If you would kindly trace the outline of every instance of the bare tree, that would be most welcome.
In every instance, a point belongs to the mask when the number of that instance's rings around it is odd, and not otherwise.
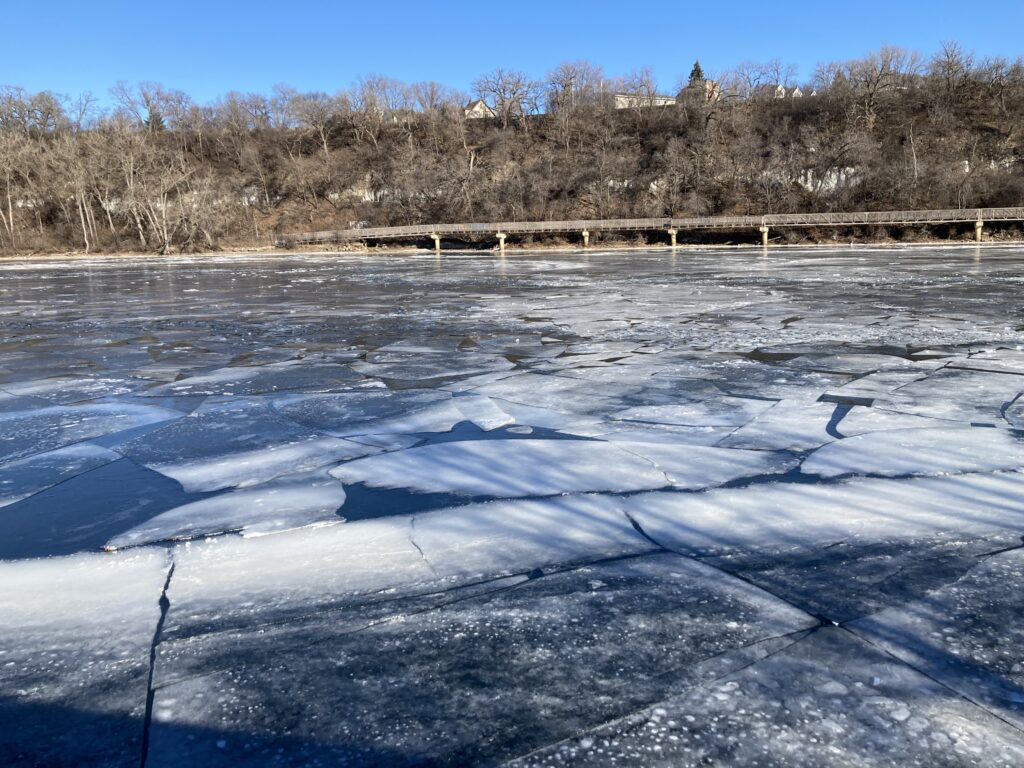
[[[494,110],[500,121],[503,128],[507,128],[512,119],[518,119],[525,127],[527,115],[533,114],[538,110],[543,91],[541,84],[522,72],[500,68],[478,78],[472,85],[478,97],[484,100]]]

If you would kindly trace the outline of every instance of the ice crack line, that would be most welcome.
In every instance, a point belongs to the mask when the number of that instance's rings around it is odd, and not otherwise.
[[[814,619],[818,622],[815,628],[832,625],[841,626],[839,622],[811,611],[787,598],[777,594],[738,573],[733,572],[708,562],[699,557],[670,548],[658,541],[645,531],[641,525],[627,510],[623,509],[623,513],[637,533],[663,551],[696,561],[738,580],[746,584],[750,587],[770,596]]]
[[[155,699],[154,677],[158,646],[162,638],[163,629],[170,606],[170,601],[167,595],[175,569],[175,565],[172,559],[158,603],[160,610],[160,615],[156,627],[151,645],[148,676],[147,681],[147,693],[144,718],[140,762],[140,768],[145,768],[148,756],[153,707]]]
[[[873,648],[902,665],[913,670],[951,693],[957,698],[1000,721],[1019,733],[1024,734],[1024,729],[983,702],[959,690],[953,685],[942,680],[919,666],[896,654],[857,631],[845,626],[840,626],[840,629],[859,641]]]
[[[415,515],[410,518],[410,527],[408,537],[411,544],[417,551],[427,567],[437,576],[437,571],[429,560],[420,546],[415,539],[415,531],[416,517]]]

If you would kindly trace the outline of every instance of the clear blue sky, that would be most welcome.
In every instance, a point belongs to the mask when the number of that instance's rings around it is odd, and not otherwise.
[[[121,1],[3,0],[3,34],[0,38],[0,83],[74,95],[88,90],[103,98],[117,80],[161,82],[205,102],[229,90],[266,93],[279,82],[304,90],[336,91],[361,74],[376,72],[406,81],[435,80],[467,91],[475,76],[501,65],[540,76],[561,60],[589,59],[613,76],[648,65],[666,90],[700,58],[709,74],[745,60],[779,59],[798,66],[800,80],[809,76],[817,62],[853,58],[887,43],[931,53],[945,40],[955,40],[979,54],[1013,57],[1023,54],[1024,0],[986,0],[970,3],[941,0],[818,0],[814,2],[758,2],[739,0],[624,2],[456,0],[367,0],[360,2],[313,0],[226,2],[219,0]]]

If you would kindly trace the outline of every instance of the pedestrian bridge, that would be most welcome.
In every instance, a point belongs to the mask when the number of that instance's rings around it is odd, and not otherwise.
[[[762,245],[768,245],[770,228],[805,228],[843,226],[886,226],[932,224],[974,224],[976,239],[981,240],[985,221],[1024,221],[1024,207],[937,210],[775,214],[728,216],[640,218],[630,219],[589,219],[558,221],[514,221],[479,223],[428,224],[319,231],[279,236],[276,246],[286,248],[305,244],[379,240],[406,240],[431,238],[437,250],[443,237],[492,235],[503,251],[506,236],[512,234],[559,233],[577,233],[585,248],[588,244],[591,233],[603,231],[614,232],[636,232],[657,230],[665,232],[672,245],[676,245],[678,232],[690,230],[755,230],[760,233]]]

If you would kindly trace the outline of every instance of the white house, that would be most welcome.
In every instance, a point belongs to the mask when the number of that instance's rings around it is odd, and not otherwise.
[[[614,105],[616,109],[622,109],[642,107],[647,107],[668,106],[676,104],[676,98],[671,96],[663,95],[650,95],[631,93],[615,93],[613,97],[614,99]]]
[[[467,119],[471,119],[494,118],[496,115],[495,111],[491,108],[480,98],[469,103],[464,109],[464,114]]]

